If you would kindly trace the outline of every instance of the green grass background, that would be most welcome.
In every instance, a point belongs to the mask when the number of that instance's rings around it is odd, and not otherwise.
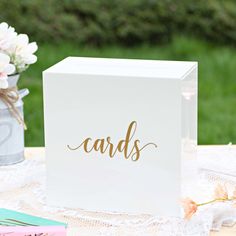
[[[152,46],[144,45],[132,48],[127,48],[115,46],[109,46],[101,48],[82,47],[75,44],[63,43],[55,45],[51,44],[47,44],[39,45],[38,56],[38,62],[30,67],[27,71],[22,74],[19,85],[20,88],[29,88],[30,93],[25,99],[25,118],[28,129],[26,132],[26,146],[44,146],[44,140],[42,82],[42,71],[59,61],[68,56],[112,57],[117,58],[131,58],[150,59],[173,60],[191,60],[199,62],[199,92],[198,115],[198,140],[199,144],[226,144],[230,142],[236,143],[236,49],[231,47],[215,45],[197,39],[184,37],[175,37],[173,41],[166,45],[160,45]]]

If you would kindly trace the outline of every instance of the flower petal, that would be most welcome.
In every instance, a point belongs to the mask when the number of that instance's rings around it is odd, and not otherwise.
[[[2,51],[6,51],[8,55],[9,51],[7,50],[9,50],[13,42],[14,41],[15,41],[17,33],[16,33],[14,28],[9,26],[8,25],[8,24],[4,22],[0,24],[0,50]]]
[[[198,207],[197,203],[190,199],[190,198],[186,198],[182,200],[182,204],[184,211],[185,215],[184,218],[186,219],[190,219],[196,212],[198,208]]]
[[[0,89],[7,89],[8,87],[8,83],[7,79],[4,79],[0,78]]]
[[[12,64],[8,64],[4,69],[4,71],[2,72],[4,72],[8,75],[10,75],[14,73],[15,71],[15,66]]]
[[[28,52],[32,54],[36,52],[38,48],[37,44],[35,43],[37,42],[33,42],[29,44],[27,48]]]
[[[32,64],[36,62],[37,60],[37,56],[33,55],[28,55],[24,57],[24,60],[25,64]]]
[[[17,44],[21,45],[22,46],[26,46],[29,42],[29,40],[28,35],[24,34],[19,34],[17,37]]]
[[[7,55],[3,53],[0,53],[0,63],[4,65],[5,65],[9,64],[10,60],[10,57]]]
[[[223,200],[228,199],[228,193],[227,189],[225,185],[218,184],[215,189],[214,196],[216,199],[220,199]]]
[[[0,30],[7,30],[8,26],[9,25],[5,22],[2,22],[0,25]]]
[[[236,188],[235,186],[233,193],[233,197],[232,195],[233,199],[236,199]]]

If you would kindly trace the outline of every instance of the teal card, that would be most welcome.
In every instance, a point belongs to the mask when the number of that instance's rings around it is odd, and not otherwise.
[[[14,211],[1,208],[0,209],[0,226],[62,226],[67,227],[67,224],[60,222],[47,219],[30,215]]]

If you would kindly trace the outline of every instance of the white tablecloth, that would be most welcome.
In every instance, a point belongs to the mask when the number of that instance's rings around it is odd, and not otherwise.
[[[236,219],[236,209],[232,207],[229,203],[217,203],[212,206],[202,207],[194,217],[189,222],[180,218],[171,218],[155,217],[148,215],[134,215],[122,214],[90,212],[80,209],[69,209],[47,206],[45,202],[45,162],[43,149],[26,149],[26,155],[28,158],[23,162],[16,165],[4,167],[0,167],[0,207],[7,208],[61,221],[68,223],[70,229],[76,227],[74,235],[149,235],[163,235],[167,236],[172,235],[189,235],[204,236],[208,235],[211,229],[218,230],[222,224],[228,225],[232,225]],[[211,195],[216,184],[221,183],[226,184],[230,191],[236,184],[236,147],[228,145],[226,146],[202,146],[198,148],[199,178],[198,195],[195,200],[202,201],[211,199]],[[192,186],[195,192],[196,192],[196,186]]]

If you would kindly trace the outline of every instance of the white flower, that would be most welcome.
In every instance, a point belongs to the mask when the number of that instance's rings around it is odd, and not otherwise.
[[[0,54],[0,89],[4,89],[8,88],[8,80],[7,82],[8,75],[9,75],[15,72],[15,66],[11,64],[10,63],[10,57],[8,55],[1,53]]]
[[[29,39],[27,35],[25,34],[19,34],[14,40],[9,50],[7,51],[10,57],[11,57],[11,61],[16,67],[17,72],[19,72],[19,73],[25,70],[28,66],[29,65],[35,63],[37,60],[37,56],[34,55],[38,48],[37,44],[35,42],[29,43]]]
[[[15,31],[16,30],[12,27],[8,26],[8,24],[4,22],[0,23],[0,50],[3,51],[4,51],[10,48],[11,45],[15,38],[16,38],[17,34]]]
[[[37,51],[38,47],[36,43],[35,42],[29,43],[29,39],[27,35],[25,34],[20,34],[18,35],[13,27],[8,26],[8,24],[4,22],[0,23],[0,53],[3,53],[9,55],[11,63],[15,65],[15,72],[20,73],[28,68],[29,65],[34,63],[37,61],[37,57],[33,54]]]

